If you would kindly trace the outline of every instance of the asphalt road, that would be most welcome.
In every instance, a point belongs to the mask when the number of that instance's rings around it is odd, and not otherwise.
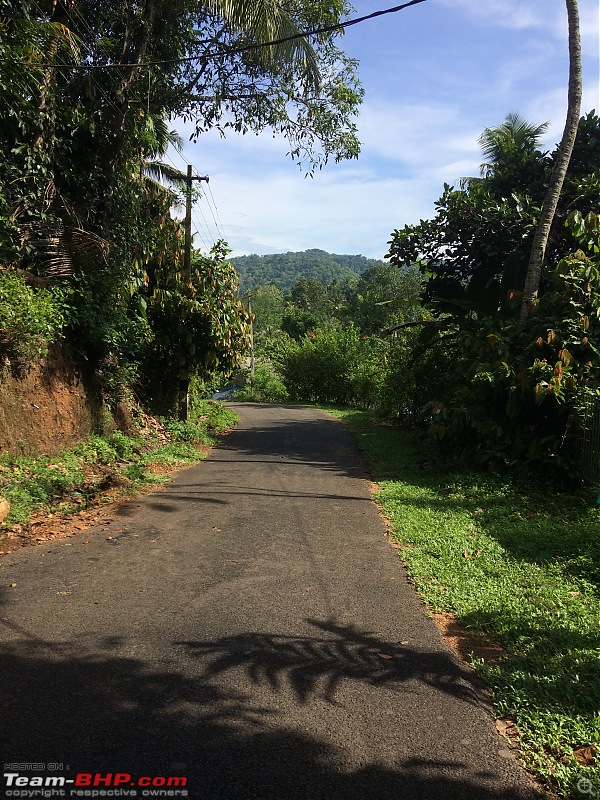
[[[161,490],[121,507],[111,522],[73,538],[22,550],[5,558],[0,569],[0,754],[5,764],[59,764],[59,775],[129,773],[133,784],[138,776],[186,776],[188,796],[196,800],[502,800],[533,797],[530,785],[495,732],[493,720],[478,701],[469,673],[456,663],[405,577],[371,497],[369,479],[355,442],[338,421],[304,408],[237,405],[241,423],[203,463],[184,471]]]

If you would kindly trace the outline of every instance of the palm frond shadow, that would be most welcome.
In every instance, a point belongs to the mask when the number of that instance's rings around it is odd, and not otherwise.
[[[408,682],[425,683],[467,702],[477,702],[471,674],[454,661],[449,651],[418,649],[406,643],[385,641],[368,631],[362,631],[352,625],[342,625],[333,620],[322,621],[307,619],[308,624],[324,631],[324,636],[295,636],[256,632],[239,634],[210,642],[185,641],[176,643],[187,648],[191,655],[207,661],[202,678],[208,681],[231,670],[242,669],[252,683],[266,685],[273,691],[291,689],[300,703],[307,703],[313,696],[335,705],[337,691],[345,681],[358,681],[373,686],[383,686],[396,690]]]

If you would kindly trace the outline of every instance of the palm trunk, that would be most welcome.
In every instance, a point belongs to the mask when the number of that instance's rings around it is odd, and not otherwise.
[[[577,0],[566,0],[569,31],[569,80],[567,117],[564,132],[556,154],[554,166],[552,171],[535,233],[526,275],[519,321],[520,329],[525,325],[532,304],[538,293],[551,228],[571,157],[579,124],[582,90],[581,44],[580,40],[578,6]]]

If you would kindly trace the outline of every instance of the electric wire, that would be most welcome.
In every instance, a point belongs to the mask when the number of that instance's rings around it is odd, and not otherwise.
[[[214,240],[227,238],[209,182],[207,182],[208,193],[202,192],[199,198],[194,205],[194,209],[198,208],[204,221],[204,229],[209,238]],[[175,148],[165,153],[165,159],[176,169],[180,170],[171,157],[172,153],[176,155],[186,167],[190,165],[190,163],[181,152]],[[216,239],[210,231],[211,227],[205,217],[201,205],[202,201],[205,201],[213,221],[216,232]]]
[[[225,234],[223,228],[222,222],[220,217],[216,202],[209,182],[208,185],[208,190],[216,216],[215,222],[217,227],[221,234],[221,238],[226,239]]]
[[[203,214],[196,208],[192,212],[192,219],[194,222],[198,233],[208,253],[214,244],[214,237],[211,233]],[[212,244],[208,244],[207,242],[212,242]]]
[[[133,63],[99,65],[87,64],[42,64],[37,66],[78,70],[138,68],[146,68],[152,66],[158,66],[173,65],[192,62],[201,59],[214,58],[235,55],[250,51],[254,51],[287,43],[296,40],[344,29],[384,15],[396,13],[412,6],[425,2],[427,0],[410,0],[403,4],[373,12],[367,15],[331,25],[300,32],[289,36],[274,40],[230,48],[224,47],[212,53],[205,53],[201,56],[196,55],[162,60]],[[200,45],[211,44],[211,40],[196,42]],[[27,64],[31,62],[21,62]]]
[[[211,203],[210,197],[213,197],[211,192],[209,196],[207,193],[206,197],[207,205],[210,211],[216,229],[220,237],[220,238],[224,238],[220,229],[218,220],[215,213],[216,207],[213,207],[213,203]]]

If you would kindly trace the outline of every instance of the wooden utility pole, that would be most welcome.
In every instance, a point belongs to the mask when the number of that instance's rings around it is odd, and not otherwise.
[[[189,283],[191,278],[191,248],[192,240],[191,223],[192,201],[192,181],[202,181],[209,182],[209,176],[192,176],[192,165],[188,164],[187,168],[186,185],[186,211],[184,227],[185,234],[184,251],[184,263],[182,273],[182,277],[185,282]]]
[[[184,260],[182,272],[182,280],[189,284],[191,280],[191,257],[192,235],[191,225],[192,207],[192,181],[202,181],[209,182],[209,176],[192,176],[192,165],[188,164],[187,168],[186,185],[186,212],[184,226],[185,239],[184,240]],[[181,368],[179,377],[178,418],[183,421],[187,421],[188,417],[189,397],[189,371]]]

